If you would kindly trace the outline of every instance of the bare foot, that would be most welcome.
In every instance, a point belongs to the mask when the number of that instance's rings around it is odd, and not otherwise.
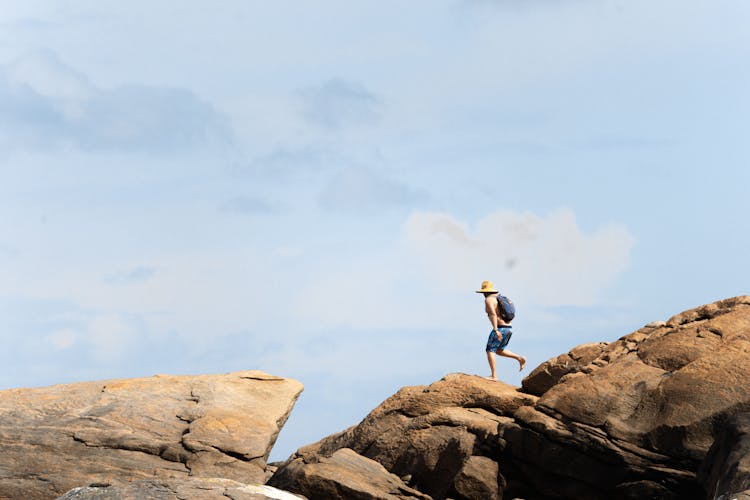
[[[522,371],[526,363],[526,358],[522,356],[521,355],[521,359],[519,361],[519,366],[520,364],[519,371]]]
[[[488,376],[484,378],[486,379],[496,381],[497,381],[497,378],[494,376]]]

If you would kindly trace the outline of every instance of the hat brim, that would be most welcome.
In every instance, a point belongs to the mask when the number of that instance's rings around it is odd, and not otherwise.
[[[476,293],[500,293],[496,290],[492,290],[487,289],[483,290],[477,290]]]

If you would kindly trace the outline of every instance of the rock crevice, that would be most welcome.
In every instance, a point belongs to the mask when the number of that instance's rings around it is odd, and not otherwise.
[[[179,478],[191,476],[213,477],[260,483],[265,482],[267,457],[280,429],[278,422],[284,422],[303,387],[299,382],[265,375],[261,372],[248,371],[224,375],[172,376],[161,375],[150,378],[81,383],[32,389],[0,390],[0,448],[3,452],[3,466],[0,470],[0,498],[48,499],[56,497],[73,488],[92,483],[115,484],[157,476]]]
[[[427,387],[405,387],[375,409],[356,426],[301,449],[280,466],[270,484],[321,499],[299,479],[308,467],[345,449],[381,464],[387,471],[408,480],[409,486],[435,499],[531,498],[536,499],[704,499],[709,491],[744,491],[746,476],[738,464],[750,463],[747,450],[726,444],[742,434],[740,423],[726,424],[733,416],[750,410],[750,299],[748,295],[708,304],[647,325],[615,341],[584,344],[535,368],[519,388],[463,374],[452,374]],[[729,433],[721,447],[714,440],[730,424]],[[721,461],[720,473],[706,465],[708,459]]]

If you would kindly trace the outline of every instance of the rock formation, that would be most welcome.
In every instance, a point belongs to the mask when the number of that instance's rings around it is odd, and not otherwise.
[[[0,390],[0,498],[25,499],[42,499],[55,498],[73,488],[95,483],[116,485],[135,480],[162,478],[208,477],[234,479],[246,483],[264,483],[267,457],[303,386],[298,382],[254,371],[246,371],[222,375],[184,376],[157,376],[139,379],[79,383],[31,389]]]
[[[332,453],[331,457],[322,457],[318,460],[309,464],[291,463],[278,477],[278,481],[283,483],[285,475],[293,477],[295,482],[310,495],[315,498],[326,498],[387,499],[396,500],[414,498],[422,500],[429,500],[429,497],[407,486],[400,478],[390,473],[379,463],[364,457],[347,448],[341,448]]]
[[[613,342],[582,345],[539,366],[524,380],[521,389],[473,376],[453,374],[427,387],[406,387],[380,405],[356,426],[298,450],[273,476],[268,484],[317,498],[420,498],[402,487],[398,496],[386,491],[348,496],[331,486],[322,497],[303,479],[345,449],[348,461],[355,461],[352,452],[376,462],[412,488],[433,498],[477,499],[496,498],[559,499],[644,498],[667,499],[706,499],[706,490],[739,492],[747,488],[747,440],[735,443],[745,432],[746,421],[734,417],[750,410],[750,296],[724,300],[681,313],[664,322],[654,322]]]
[[[137,481],[125,484],[113,485],[97,484],[90,486],[76,488],[61,496],[58,500],[167,500],[185,499],[208,500],[304,500],[302,497],[264,485],[250,485],[227,479],[190,477],[178,479],[156,479]]]
[[[725,425],[721,427],[720,432],[709,451],[703,463],[699,476],[711,500],[750,500],[750,414],[739,414],[729,419]]]
[[[358,454],[378,463],[416,490],[435,498],[487,498],[488,492],[498,498],[504,487],[497,464],[501,459],[501,443],[500,430],[514,421],[509,415],[526,405],[533,405],[537,396],[520,393],[513,386],[474,376],[453,374],[427,387],[404,387],[374,410],[357,426],[301,449],[276,472],[268,484],[313,498],[356,498],[348,495],[332,495],[333,488],[322,496],[304,480],[310,470],[348,448],[348,454]],[[366,499],[399,498],[424,498],[418,491],[403,490],[398,497],[389,491],[365,493],[360,491],[356,497]]]

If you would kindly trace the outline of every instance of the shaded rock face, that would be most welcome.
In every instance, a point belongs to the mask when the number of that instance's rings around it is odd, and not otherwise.
[[[429,500],[429,497],[407,486],[400,478],[390,473],[379,463],[364,457],[347,448],[336,450],[330,457],[321,457],[316,461],[308,463],[301,460],[291,462],[279,473],[275,475],[270,483],[282,487],[287,484],[295,485],[297,490],[305,490],[312,498],[341,498],[367,500],[386,499],[394,500],[401,499],[414,499]]]
[[[214,478],[184,478],[182,479],[156,479],[137,481],[120,485],[98,485],[75,488],[57,499],[60,500],[164,500],[187,499],[214,500],[300,500],[304,498],[269,486],[250,485],[226,479]]]
[[[303,386],[298,382],[254,371],[247,371],[221,375],[185,376],[157,376],[139,379],[79,383],[32,389],[16,389],[0,391],[0,452],[3,458],[0,468],[0,498],[46,499],[56,497],[75,487],[92,483],[115,484],[133,480],[153,478],[183,478],[190,476],[227,478],[247,482],[264,483],[267,457]]]
[[[536,396],[520,393],[512,386],[475,376],[453,374],[427,387],[420,386],[403,388],[373,411],[357,426],[297,451],[274,475],[268,484],[314,498],[343,499],[354,498],[420,498],[416,492],[395,496],[383,490],[377,495],[356,497],[331,489],[323,494],[310,488],[305,479],[306,472],[344,449],[381,464],[388,471],[403,479],[408,486],[434,498],[479,499],[501,498],[504,482],[497,467],[503,445],[498,431],[513,420],[507,416],[525,405],[535,404]]]
[[[418,490],[435,498],[564,498],[587,499],[615,498],[698,499],[707,496],[696,474],[716,436],[731,416],[750,410],[750,296],[724,300],[681,313],[664,322],[654,322],[611,343],[584,344],[539,366],[524,381],[521,389],[472,376],[453,374],[427,387],[406,387],[384,402],[355,427],[298,450],[276,474],[286,474],[282,488],[307,494],[296,477],[307,468],[344,447],[377,462]]]
[[[731,417],[723,426],[707,455],[699,474],[710,500],[750,500],[750,414],[746,413]]]

